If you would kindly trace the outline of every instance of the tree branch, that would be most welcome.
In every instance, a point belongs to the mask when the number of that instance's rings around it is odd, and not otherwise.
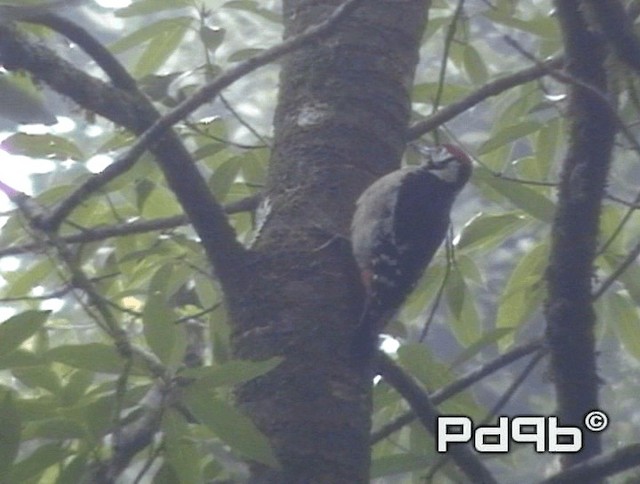
[[[548,74],[550,69],[560,68],[563,64],[564,58],[557,58],[548,61],[539,66],[533,66],[503,77],[493,80],[459,101],[448,105],[423,120],[412,125],[408,131],[408,140],[414,140],[438,127],[485,100],[491,97],[496,96],[512,88],[540,78]]]
[[[599,454],[601,447],[599,435],[584,429],[583,420],[588,411],[598,407],[598,391],[599,379],[597,374],[594,329],[596,318],[592,303],[591,285],[593,273],[593,262],[596,256],[599,220],[617,124],[607,97],[608,80],[604,64],[606,53],[601,41],[592,32],[584,17],[579,0],[556,0],[557,15],[562,28],[568,76],[577,81],[570,84],[570,110],[572,114],[569,138],[569,149],[562,166],[560,179],[557,210],[552,229],[550,258],[547,272],[548,294],[544,309],[547,322],[547,335],[558,405],[557,415],[564,424],[581,426],[584,430],[585,438],[582,452],[563,456],[563,464],[568,467]]]
[[[62,35],[76,44],[97,63],[108,76],[114,86],[125,91],[133,93],[139,93],[138,87],[135,80],[109,50],[100,42],[91,35],[87,30],[73,22],[47,10],[43,13],[26,17],[20,20],[27,22],[45,26]]]
[[[65,244],[54,234],[41,231],[36,224],[40,207],[27,195],[11,188],[0,182],[0,190],[8,196],[12,202],[16,204],[33,230],[34,235],[42,240],[41,244],[49,246],[54,248],[58,259],[70,275],[69,285],[86,295],[88,303],[78,299],[80,305],[102,330],[111,337],[121,356],[127,359],[136,359],[142,362],[152,375],[166,381],[169,379],[169,373],[156,356],[133,344],[115,316],[106,300],[96,289],[92,281],[78,265],[76,259]]]
[[[469,372],[450,384],[434,392],[429,396],[433,404],[437,405],[443,402],[464,390],[489,375],[530,354],[537,351],[548,351],[543,346],[542,341],[535,341],[515,348],[504,354]],[[372,444],[377,443],[412,422],[417,418],[416,413],[412,411],[404,414],[372,434],[371,439]]]
[[[311,27],[301,34],[291,38],[246,60],[223,72],[173,109],[160,118],[156,117],[153,123],[149,126],[145,126],[145,130],[125,154],[101,173],[83,184],[69,197],[69,201],[59,207],[57,215],[52,218],[52,222],[60,222],[81,201],[101,187],[130,169],[144,152],[167,130],[204,104],[210,101],[224,89],[239,79],[253,71],[268,64],[289,53],[304,46],[308,43],[329,34],[343,18],[352,12],[363,0],[348,0],[334,11],[327,19],[315,26]],[[104,63],[99,64],[113,77],[118,77],[117,73],[108,68]],[[93,52],[93,47],[86,47],[87,54]],[[67,36],[66,29],[59,32]],[[101,54],[96,60],[101,59]]]
[[[519,375],[515,377],[507,389],[503,393],[498,400],[487,413],[487,414],[477,426],[485,426],[492,422],[495,416],[499,415],[506,404],[510,401],[517,391],[524,383],[527,379],[529,375],[545,355],[546,351],[537,351],[533,356]],[[431,480],[441,467],[448,462],[449,456],[443,454],[438,461],[431,468],[427,476],[427,480]]]
[[[235,239],[235,235],[221,209],[209,192],[206,184],[196,169],[183,146],[169,129],[176,123],[213,98],[223,89],[250,72],[331,32],[343,18],[350,14],[364,0],[347,0],[322,22],[268,50],[235,66],[217,77],[164,116],[160,117],[153,107],[143,96],[135,95],[131,99],[137,111],[134,119],[124,119],[122,125],[141,135],[123,157],[109,167],[108,175],[98,176],[77,190],[72,200],[62,204],[51,218],[42,220],[42,227],[48,230],[54,230],[83,197],[87,196],[112,179],[128,170],[148,148],[155,154],[169,185],[176,195],[201,239],[210,261],[223,284],[229,284],[238,277],[239,260],[243,257],[244,249]],[[76,92],[77,83],[73,83],[74,89],[67,83],[75,80],[81,73],[68,64],[62,71],[59,64],[65,63],[46,48],[39,46],[29,45],[27,39],[10,26],[3,24],[0,28],[0,56],[6,68],[11,70],[22,69],[27,70],[59,92],[70,97],[83,106],[101,114],[108,110],[113,116],[113,106],[106,107],[103,103],[96,103],[95,98],[103,99],[91,92],[95,99],[87,99],[86,91],[79,97]],[[97,85],[104,91],[108,86],[85,75],[83,81]],[[62,84],[60,77],[66,78]],[[70,71],[75,74],[69,78]],[[30,48],[21,48],[25,44]]]
[[[638,242],[619,265],[600,285],[593,293],[593,299],[595,300],[602,296],[621,275],[631,266],[640,255],[640,244]]]
[[[381,374],[385,379],[410,405],[423,425],[432,435],[436,435],[436,423],[439,413],[435,405],[427,395],[422,387],[387,355],[379,351],[377,362]],[[450,446],[450,454],[456,463],[472,482],[481,482],[485,484],[491,484],[497,482],[488,470],[471,450],[463,445]]]
[[[617,450],[592,458],[540,482],[539,484],[572,484],[578,482],[591,482],[595,479],[602,479],[623,471],[640,465],[640,444],[633,444]]]
[[[585,2],[593,12],[592,18],[606,38],[619,58],[631,67],[638,74],[640,74],[640,41],[635,34],[633,19],[619,0],[609,0],[605,1],[597,0],[584,0]]]
[[[109,238],[158,231],[168,230],[186,225],[190,222],[185,214],[171,217],[149,220],[138,220],[110,226],[86,228],[77,234],[69,235],[59,237],[61,241],[67,244],[72,243],[86,243],[109,239]],[[255,194],[227,204],[223,206],[224,212],[230,214],[252,211],[256,209],[262,197],[262,193]],[[32,242],[0,249],[0,258],[8,256],[17,255],[41,250],[41,244]]]
[[[55,90],[69,97],[85,108],[96,112],[138,134],[143,132],[159,118],[159,114],[147,99],[135,93],[124,92],[91,77],[60,58],[44,46],[34,44],[9,24],[0,24],[0,59],[8,70],[25,70],[49,85]],[[169,186],[176,196],[201,240],[208,257],[223,286],[239,283],[241,262],[246,252],[239,242],[220,205],[216,202],[186,149],[172,130],[159,130],[147,142],[155,141],[150,149],[156,158]],[[40,217],[39,228],[52,233],[75,206],[66,200],[50,216]],[[144,150],[133,156],[129,152],[124,158],[127,162],[110,166],[109,172],[123,173],[122,166],[131,167]],[[106,182],[108,177],[99,175],[91,179]],[[94,191],[100,183],[90,182]]]

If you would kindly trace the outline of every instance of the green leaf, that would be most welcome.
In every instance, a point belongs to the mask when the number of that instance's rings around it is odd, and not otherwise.
[[[109,46],[112,53],[119,54],[145,43],[154,38],[158,33],[158,29],[166,25],[171,23],[171,19],[165,19],[154,23],[145,25],[145,26],[121,38]]]
[[[186,376],[197,378],[197,384],[209,388],[234,385],[253,379],[270,371],[280,364],[283,359],[279,357],[275,357],[262,361],[234,360],[212,367],[204,367],[185,370],[182,374]]]
[[[191,435],[188,427],[183,417],[177,415],[174,411],[169,411],[164,414],[162,422],[162,429],[164,433],[164,445],[165,451],[164,455],[174,471],[180,483],[181,484],[198,484],[203,482],[200,460],[200,456],[197,443]]]
[[[65,464],[55,484],[76,484],[82,481],[83,476],[85,476],[87,467],[87,461],[86,456],[82,455],[71,457]]]
[[[423,83],[415,85],[412,90],[412,98],[413,102],[429,104],[433,102],[435,94],[438,90],[438,84],[433,82],[428,83]],[[442,93],[441,103],[445,105],[456,101],[469,94],[470,90],[469,86],[459,85],[447,82]]]
[[[615,330],[621,343],[628,353],[638,360],[640,360],[640,317],[638,311],[638,307],[627,297],[622,296],[621,294],[614,293],[608,295],[605,299],[608,310],[609,319],[608,324],[612,326]]]
[[[430,391],[436,390],[445,386],[454,380],[455,375],[450,366],[436,359],[425,344],[411,343],[400,347],[398,351],[398,358],[403,368],[407,369],[412,375],[416,378]],[[468,415],[474,418],[479,414],[479,408],[475,404],[473,398],[469,393],[463,392],[448,400],[441,405],[440,408],[443,414],[461,414]]]
[[[263,52],[265,49],[255,48],[246,48],[248,49],[243,49],[236,51],[228,57],[227,62],[237,62],[246,60],[255,56]]]
[[[452,368],[461,364],[469,360],[489,346],[497,342],[505,336],[513,333],[514,329],[512,328],[497,328],[483,335],[480,339],[467,348],[459,355],[456,358],[451,365]]]
[[[30,439],[39,438],[61,440],[85,438],[86,434],[83,423],[77,420],[63,417],[49,418],[32,423],[25,432]]]
[[[208,276],[196,273],[193,278],[195,290],[199,300],[203,307],[211,307],[220,302],[220,295],[217,287]]]
[[[203,25],[200,29],[199,33],[202,41],[209,51],[215,52],[222,43],[224,39],[226,32],[225,28],[213,28]]]
[[[417,455],[409,453],[386,455],[372,460],[371,478],[381,478],[387,476],[415,471],[426,468],[429,463],[424,455]]]
[[[54,125],[57,121],[55,116],[47,110],[37,89],[28,77],[19,75],[6,74],[0,74],[0,117],[4,118],[19,124],[24,124],[37,123],[49,125]]]
[[[534,154],[535,156],[537,169],[537,178],[543,180],[549,175],[550,168],[552,167],[558,156],[559,148],[561,144],[561,136],[564,131],[562,125],[562,118],[558,117],[545,123],[537,135]]]
[[[211,188],[217,199],[224,200],[232,185],[237,179],[242,162],[242,157],[231,157],[220,165],[215,171],[209,182]]]
[[[492,8],[484,10],[483,15],[492,21],[512,28],[533,34],[537,37],[544,38],[559,38],[557,22],[553,22],[552,16],[537,15],[527,19],[517,18],[510,9],[498,9]]]
[[[541,221],[548,223],[552,221],[555,211],[555,206],[553,202],[543,195],[529,186],[521,183],[503,179],[495,175],[485,168],[481,167],[476,167],[474,177],[479,183],[482,183],[489,187],[511,202],[513,205]]]
[[[518,123],[507,126],[491,136],[489,140],[482,144],[478,151],[479,156],[480,155],[486,154],[498,148],[515,141],[532,133],[539,131],[543,125],[538,122],[526,120]]]
[[[113,412],[115,403],[115,393],[111,393],[101,398],[94,400],[82,408],[84,420],[87,427],[96,442],[99,442],[104,436],[113,426]]]
[[[49,360],[59,362],[75,368],[93,371],[102,373],[117,374],[121,373],[123,368],[123,360],[116,350],[114,346],[97,343],[89,343],[81,345],[64,345],[56,347],[46,352],[44,356]]]
[[[17,349],[21,344],[32,336],[43,327],[49,316],[52,311],[43,311],[29,310],[12,317],[0,324],[0,357],[5,356]]]
[[[139,0],[124,8],[118,9],[115,16],[123,18],[152,14],[162,11],[173,9],[179,9],[192,6],[190,0]]]
[[[408,370],[416,378],[430,391],[432,391],[445,385],[453,379],[453,375],[448,366],[436,360],[426,345],[419,343],[409,343],[401,346],[398,350],[398,359],[402,366]]]
[[[412,320],[421,316],[428,304],[431,304],[435,298],[446,274],[446,267],[442,264],[438,263],[434,260],[429,266],[421,278],[416,288],[407,300],[403,306],[400,314],[400,318],[405,321]]]
[[[282,16],[270,10],[260,7],[258,2],[251,0],[232,0],[225,3],[224,6],[226,8],[232,8],[242,10],[256,14],[260,16],[265,19],[278,24],[282,23]]]
[[[455,246],[458,250],[481,249],[488,249],[500,244],[517,230],[528,224],[529,220],[521,214],[517,212],[511,212],[496,215],[485,213],[479,213],[466,223]]]
[[[37,135],[21,133],[17,133],[5,139],[1,144],[3,149],[15,155],[21,155],[33,158],[39,158],[61,160],[86,160],[85,154],[79,149],[77,145],[68,139],[50,134]]]
[[[0,369],[10,369],[22,367],[35,366],[43,364],[44,362],[40,357],[35,355],[33,352],[17,349],[6,355],[0,356]]]
[[[544,296],[544,271],[547,265],[549,248],[546,242],[538,245],[525,254],[513,270],[505,287],[499,298],[499,304],[496,317],[496,328],[517,328],[538,308]],[[503,337],[501,349],[512,343],[512,338]]]
[[[278,468],[278,463],[266,437],[259,432],[250,419],[241,413],[234,407],[216,397],[215,393],[199,385],[190,387],[187,393],[186,400],[190,408],[199,421],[205,425],[236,452],[246,457],[271,467]]]
[[[30,479],[37,477],[48,468],[57,464],[61,464],[68,452],[57,442],[52,444],[46,444],[39,447],[27,457],[15,464],[9,475],[7,482],[16,483],[23,483],[30,482]]]
[[[634,262],[628,266],[622,274],[617,278],[622,283],[636,305],[640,306],[640,266]],[[607,255],[603,258],[607,261],[611,271],[616,269],[624,262],[624,257],[620,256]]]
[[[16,368],[12,369],[12,374],[24,384],[31,388],[43,388],[56,396],[60,391],[62,386],[58,375],[52,370],[50,366],[36,366],[32,367]]]
[[[77,403],[80,398],[84,395],[92,383],[93,381],[93,374],[90,372],[82,370],[73,371],[67,380],[67,384],[63,388],[60,396],[62,400],[63,405],[69,406]]]
[[[135,77],[141,77],[156,72],[177,49],[191,25],[193,19],[189,17],[177,17],[158,22],[165,22],[163,26],[159,26],[162,30],[157,31],[140,57],[134,69]]]
[[[136,206],[139,211],[142,211],[143,208],[152,191],[156,188],[156,184],[148,179],[143,179],[138,181],[135,185]]]
[[[446,287],[446,295],[450,310],[453,316],[451,323],[451,328],[456,338],[462,345],[467,346],[471,344],[480,337],[480,323],[471,292],[466,283],[464,275],[457,267],[453,267],[450,272]]]
[[[599,224],[600,230],[599,239],[604,242],[609,240],[619,229],[627,210],[609,204],[602,207]],[[616,255],[627,254],[624,232],[618,233],[614,240],[607,244],[607,251],[605,255]]]
[[[484,275],[478,267],[474,258],[459,252],[455,254],[455,263],[467,282],[471,282],[475,284],[482,285],[484,284]]]
[[[39,285],[51,274],[54,268],[50,259],[44,259],[33,264],[27,269],[21,270],[19,274],[13,275],[16,277],[11,277],[11,274],[7,277],[9,285],[5,295],[8,297],[19,297],[29,294],[31,290]]]
[[[449,308],[454,318],[460,318],[462,313],[464,302],[466,295],[466,285],[459,271],[455,268],[451,268],[447,282],[446,291]]]
[[[17,456],[20,444],[21,436],[21,417],[13,400],[13,394],[10,392],[6,392],[3,397],[0,407],[0,476],[7,476],[12,464]]]
[[[480,85],[485,84],[489,76],[483,57],[478,52],[475,48],[470,45],[466,45],[464,49],[463,56],[464,68],[472,82]]]
[[[145,338],[152,351],[165,363],[169,362],[176,340],[177,329],[175,323],[176,317],[173,311],[168,304],[168,295],[166,291],[173,274],[173,264],[165,264],[156,272],[151,281],[149,287],[149,292],[143,313],[143,325]]]
[[[245,183],[254,187],[257,186],[264,186],[266,182],[268,162],[269,150],[263,149],[255,149],[250,151],[250,156],[243,157],[241,165],[242,174],[242,178]]]
[[[175,195],[166,188],[165,187],[153,184],[150,191],[147,193],[143,202],[141,215],[147,219],[163,218],[181,214],[183,213],[181,207],[176,200]]]

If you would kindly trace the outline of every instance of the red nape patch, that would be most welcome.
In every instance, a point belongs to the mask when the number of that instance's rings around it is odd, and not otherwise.
[[[442,146],[446,147],[450,154],[459,159],[457,160],[463,161],[470,165],[472,164],[471,160],[468,154],[463,150],[457,146],[450,144],[443,144]]]

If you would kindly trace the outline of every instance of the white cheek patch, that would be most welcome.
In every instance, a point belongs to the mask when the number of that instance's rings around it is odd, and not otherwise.
[[[451,162],[441,169],[433,169],[429,172],[446,183],[456,183],[459,178],[460,165],[457,161],[455,162]]]

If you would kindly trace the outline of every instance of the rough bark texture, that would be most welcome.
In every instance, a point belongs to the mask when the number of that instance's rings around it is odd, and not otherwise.
[[[558,415],[562,425],[577,425],[583,428],[584,444],[583,453],[565,455],[564,464],[569,466],[598,454],[601,447],[598,434],[584,430],[583,419],[589,411],[598,408],[598,381],[594,335],[595,315],[592,303],[591,287],[602,199],[606,182],[615,133],[615,123],[606,101],[608,83],[604,62],[607,53],[600,39],[591,32],[584,18],[578,0],[556,0],[556,6],[564,37],[567,72],[574,80],[571,90],[571,126],[568,152],[563,164],[559,189],[558,207],[552,230],[552,248],[547,277],[549,294],[546,306],[547,331],[558,404]],[[583,88],[581,83],[589,85],[594,89]]]
[[[238,357],[259,359],[277,355],[285,356],[284,362],[272,372],[241,387],[237,393],[239,403],[270,439],[283,468],[278,471],[254,466],[255,482],[311,482],[352,483],[368,481],[371,396],[370,373],[354,367],[348,354],[350,336],[357,321],[363,298],[347,236],[355,200],[361,191],[377,177],[399,166],[410,110],[409,95],[429,2],[420,0],[398,1],[371,0],[363,3],[352,16],[342,22],[335,35],[295,52],[283,61],[279,101],[275,118],[275,146],[271,162],[267,191],[271,212],[259,237],[249,269],[253,276],[242,295],[229,295],[229,308],[235,323],[234,350]],[[332,12],[340,1],[289,0],[284,2],[285,36],[297,35]]]

